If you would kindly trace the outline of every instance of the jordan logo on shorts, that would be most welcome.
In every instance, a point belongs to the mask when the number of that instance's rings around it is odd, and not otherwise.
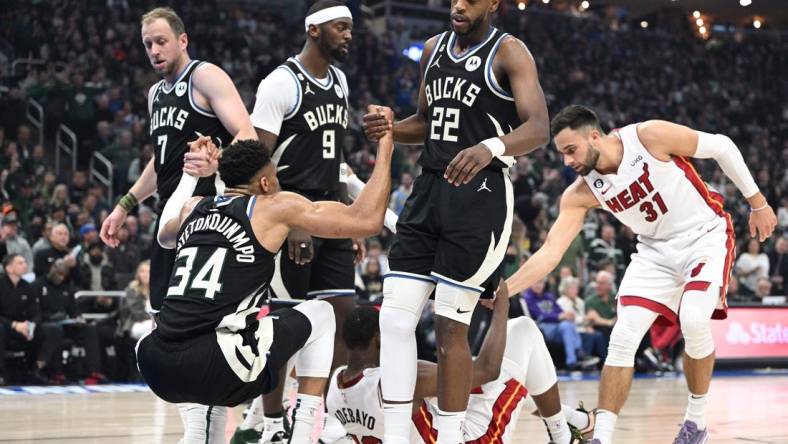
[[[487,187],[487,179],[486,177],[483,181],[483,182],[477,191],[478,192],[485,190],[489,192],[493,192],[492,191],[491,189]]]

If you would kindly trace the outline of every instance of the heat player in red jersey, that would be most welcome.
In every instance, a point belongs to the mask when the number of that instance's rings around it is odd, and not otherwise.
[[[715,356],[709,320],[726,318],[725,293],[734,256],[734,233],[731,218],[723,209],[722,197],[703,182],[688,157],[714,159],[751,205],[749,232],[763,241],[771,235],[777,222],[774,212],[755,183],[737,147],[727,136],[701,132],[673,123],[655,120],[632,124],[605,135],[595,113],[587,108],[573,104],[561,111],[550,124],[555,144],[565,163],[581,175],[561,196],[559,215],[541,248],[507,281],[512,294],[517,294],[553,270],[581,228],[586,212],[594,207],[606,210],[638,235],[637,249],[625,273],[618,292],[618,319],[611,336],[608,356],[601,376],[597,423],[593,443],[610,444],[617,416],[627,398],[633,373],[634,355],[643,336],[657,319],[680,324],[685,341],[684,368],[690,394],[684,422],[675,443],[704,443],[708,438],[705,416],[706,396],[710,384]]]

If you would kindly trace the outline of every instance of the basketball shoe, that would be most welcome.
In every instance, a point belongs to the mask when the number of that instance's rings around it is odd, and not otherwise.
[[[687,420],[683,424],[677,436],[673,442],[673,444],[703,444],[708,443],[709,435],[706,429],[702,430],[699,430],[695,422]]]

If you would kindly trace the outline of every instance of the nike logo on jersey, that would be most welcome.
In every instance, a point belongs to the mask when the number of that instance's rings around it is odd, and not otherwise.
[[[459,314],[465,314],[470,312],[472,310],[462,310],[459,308],[457,308],[456,312]]]
[[[491,189],[487,187],[487,178],[485,178],[477,191],[478,192],[485,190],[485,191],[492,192],[492,190]]]

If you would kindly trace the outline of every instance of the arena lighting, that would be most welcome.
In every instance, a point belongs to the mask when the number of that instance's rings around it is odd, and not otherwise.
[[[701,34],[705,34],[707,31],[706,27],[705,26],[701,26],[699,29],[699,31]]]
[[[753,22],[753,27],[757,29],[760,29],[762,25],[762,24],[761,20],[757,19],[756,18]]]
[[[581,2],[580,6],[582,10],[587,10],[590,6],[590,5],[589,1],[585,0]]]
[[[550,0],[542,0],[542,3],[547,4],[549,4]]]
[[[697,10],[696,9],[693,13],[693,17],[697,19],[698,18],[700,18],[700,14],[701,15],[699,11]]]
[[[641,28],[647,28],[649,24],[648,23],[648,22],[644,20],[645,21],[641,21],[640,24]]]
[[[752,4],[752,0],[740,0],[739,2],[742,7],[744,7],[748,6]]]
[[[521,9],[521,11],[526,9],[526,4],[523,2],[519,2],[517,6],[520,11]]]
[[[704,25],[704,22],[702,18],[698,18],[696,21],[696,25],[699,26],[699,27]]]

